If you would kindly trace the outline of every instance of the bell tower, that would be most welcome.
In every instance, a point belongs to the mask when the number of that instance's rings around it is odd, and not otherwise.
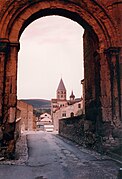
[[[61,77],[61,79],[59,85],[57,89],[57,99],[60,100],[66,100],[66,89],[63,81]]]

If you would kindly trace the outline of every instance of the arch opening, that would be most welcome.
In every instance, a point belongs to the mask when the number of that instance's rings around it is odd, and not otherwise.
[[[30,58],[34,59],[30,61],[30,63],[33,63],[34,68],[36,68],[36,66],[34,66],[34,62],[37,58],[40,62],[39,66],[37,66],[39,72],[39,67],[40,69],[40,73],[42,69],[43,70],[41,65],[41,61],[45,60],[45,64],[43,62],[42,65],[45,65],[45,69],[46,71],[46,62],[47,64],[47,70],[49,65],[53,70],[58,74],[58,78],[59,78],[63,77],[66,72],[69,74],[69,78],[73,79],[73,75],[70,71],[76,70],[79,64],[82,68],[81,73],[79,71],[79,76],[81,74],[81,78],[78,79],[80,86],[80,81],[83,77],[83,38],[82,40],[83,35],[83,31],[84,31],[81,26],[80,26],[75,22],[61,16],[45,16],[33,22],[21,36],[20,42],[19,61],[23,60],[23,64],[22,64],[24,67],[24,61],[28,61],[28,65],[29,67],[29,58]],[[75,61],[74,63],[74,67],[72,64],[72,69],[70,70],[70,64],[73,60],[73,58],[78,60],[78,65],[77,64],[75,67]],[[28,56],[24,57],[23,52],[24,54],[28,53]],[[49,70],[50,74],[46,75],[51,77],[51,73]],[[66,66],[69,67],[69,69],[65,70]],[[63,63],[59,62],[56,61],[61,61],[62,58],[62,62]],[[29,74],[31,75],[31,69]],[[61,55],[64,53],[65,56]],[[63,68],[65,69],[63,73]],[[26,43],[24,46],[24,42]],[[59,68],[61,65],[61,69]],[[24,80],[24,76],[23,74],[23,78]],[[55,75],[54,73],[53,78]],[[64,66],[62,65],[65,64]],[[74,86],[70,87],[71,88]]]
[[[66,100],[59,106],[64,108],[68,106],[68,104],[65,107],[64,103],[68,103],[72,88],[77,98],[81,98],[81,87],[80,80],[84,77],[83,66],[83,38],[82,40],[83,33],[83,29],[75,22],[67,18],[60,16],[45,16],[35,21],[31,24],[27,28],[22,35],[20,39],[19,63],[18,68],[19,72],[18,83],[18,96],[20,100],[26,99],[25,103],[27,99],[41,99],[50,100],[56,96],[56,90],[57,84],[61,76],[64,81],[66,85],[67,94],[64,93]],[[37,109],[37,115],[43,110]],[[35,35],[32,37],[33,33]],[[25,87],[25,92],[23,91]]]

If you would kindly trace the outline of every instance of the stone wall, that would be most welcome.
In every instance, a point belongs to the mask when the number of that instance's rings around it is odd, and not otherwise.
[[[120,154],[121,146],[122,148],[121,142],[121,138],[118,138],[118,135],[114,135],[113,127],[111,126],[109,122],[107,123],[101,123],[101,131],[98,130],[97,122],[94,122],[86,119],[84,114],[83,116],[79,116],[65,119],[61,119],[59,122],[59,135],[60,135],[69,139],[85,147],[96,150],[100,152],[117,152],[118,150],[118,154]],[[107,131],[106,133],[104,132]],[[106,130],[107,129],[109,130]]]
[[[15,135],[15,140],[17,140],[21,135],[21,111],[18,109],[17,108],[16,119],[15,132],[14,137]]]
[[[15,134],[15,140],[17,141],[21,135],[21,118],[18,118],[16,121]]]
[[[33,130],[33,124],[34,126],[33,121],[34,121],[33,112],[33,107],[30,105],[20,100],[18,100],[17,103],[17,107],[21,112],[20,116],[21,118],[21,124],[19,125],[23,126],[23,130]]]
[[[89,29],[90,30],[85,30],[84,37],[83,35],[84,49],[84,76],[85,82],[84,80],[85,92],[85,112],[88,120],[93,120],[97,118],[101,119],[101,111],[100,106],[101,108],[100,99],[101,94],[100,83],[100,57],[97,51],[98,51],[98,45],[99,47],[98,39],[96,35],[93,31]]]

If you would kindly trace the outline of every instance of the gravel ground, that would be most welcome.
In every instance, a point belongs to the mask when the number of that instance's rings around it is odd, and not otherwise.
[[[18,140],[16,144],[16,159],[14,160],[4,160],[4,159],[1,161],[0,162],[1,166],[2,164],[13,165],[25,165],[25,164],[28,159],[28,154],[27,139],[27,135],[25,134],[21,134],[21,136]]]

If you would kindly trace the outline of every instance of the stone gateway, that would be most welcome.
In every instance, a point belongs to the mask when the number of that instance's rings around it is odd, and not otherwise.
[[[4,149],[4,155],[10,158],[14,158],[15,144],[14,136],[16,112],[17,98],[17,74],[18,52],[20,47],[19,40],[20,37],[25,28],[32,22],[38,18],[49,15],[58,15],[66,17],[77,22],[85,29],[84,38],[84,58],[85,92],[85,103],[86,119],[93,122],[95,126],[96,133],[104,139],[104,143],[112,145],[120,145],[122,128],[122,55],[122,34],[121,36],[122,28],[122,1],[118,0],[105,0],[103,1],[99,0],[95,1],[83,0],[21,0],[1,0],[0,3],[0,150]]]

